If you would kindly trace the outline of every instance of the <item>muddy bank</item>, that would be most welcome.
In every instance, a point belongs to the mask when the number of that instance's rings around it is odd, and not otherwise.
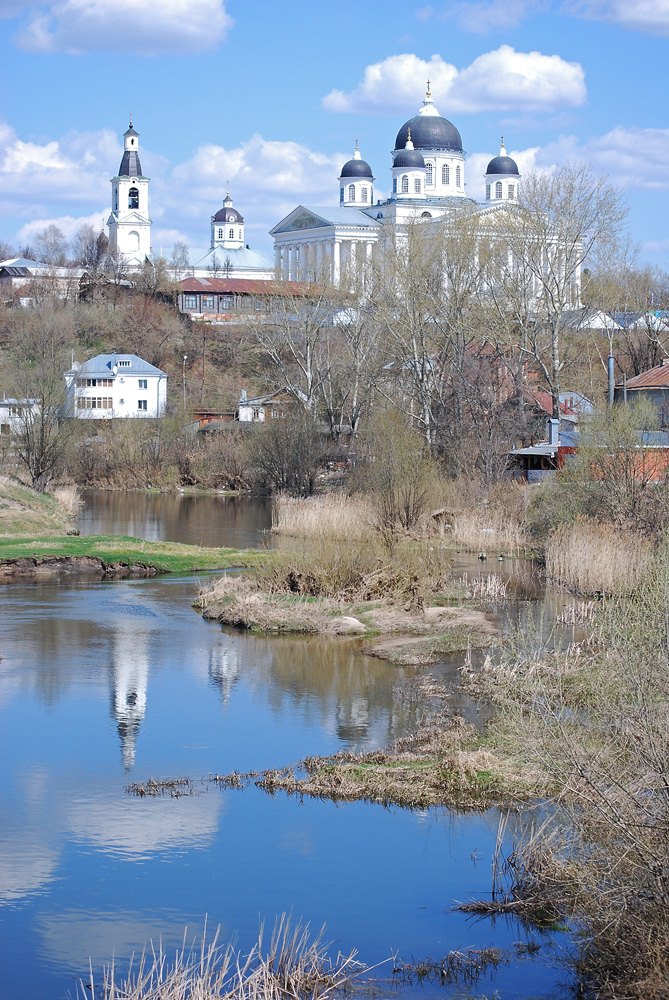
[[[0,582],[7,582],[17,579],[51,579],[55,577],[78,575],[96,576],[100,578],[150,577],[162,572],[154,567],[140,564],[130,564],[122,562],[105,563],[102,559],[90,556],[57,556],[53,557],[24,557],[0,560]]]

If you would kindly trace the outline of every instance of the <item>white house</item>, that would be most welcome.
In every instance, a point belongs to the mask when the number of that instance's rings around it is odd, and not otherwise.
[[[22,432],[30,419],[29,414],[36,419],[40,413],[40,404],[34,399],[19,399],[3,397],[0,401],[0,435],[4,436],[16,434]]]
[[[66,411],[68,416],[87,419],[102,419],[140,417],[158,417],[164,414],[166,403],[167,381],[168,377],[166,373],[135,355],[114,353],[99,355],[82,364],[77,363],[64,375],[66,384]]]

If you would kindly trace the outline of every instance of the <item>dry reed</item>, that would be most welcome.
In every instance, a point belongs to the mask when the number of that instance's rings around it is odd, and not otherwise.
[[[472,510],[454,512],[452,519],[452,535],[453,541],[471,551],[501,550],[509,552],[524,548],[528,545],[523,525],[509,512],[503,509],[492,509],[481,508]]]
[[[651,543],[636,532],[593,521],[578,521],[559,526],[548,540],[545,553],[547,574],[551,579],[580,593],[627,593],[635,589],[648,573],[652,551]]]
[[[274,505],[272,530],[285,536],[313,539],[320,539],[325,537],[352,541],[364,539],[371,534],[374,521],[371,505],[363,498],[359,496],[353,497],[342,494],[328,494],[330,495],[302,499],[282,495],[277,498]]]
[[[219,943],[220,927],[209,942],[206,936],[206,925],[200,943],[187,944],[185,931],[182,946],[170,960],[161,942],[156,948],[152,943],[142,953],[138,961],[132,960],[127,974],[119,977],[113,963],[102,971],[102,983],[96,984],[92,970],[87,981],[79,980],[77,997],[98,997],[102,1000],[261,1000],[324,1000],[349,986],[353,978],[365,971],[365,967],[356,961],[354,952],[331,959],[328,955],[328,944],[323,941],[323,930],[312,940],[308,924],[293,923],[285,913],[275,923],[269,944],[265,945],[262,925],[257,943],[246,956],[234,946]]]

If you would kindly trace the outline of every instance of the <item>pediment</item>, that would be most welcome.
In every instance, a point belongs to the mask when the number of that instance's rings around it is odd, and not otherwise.
[[[271,234],[288,233],[311,229],[326,228],[332,226],[331,222],[319,216],[300,206],[275,227],[271,230]]]

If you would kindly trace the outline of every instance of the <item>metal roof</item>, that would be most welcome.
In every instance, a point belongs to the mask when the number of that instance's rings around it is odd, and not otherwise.
[[[78,375],[109,377],[118,361],[130,361],[132,365],[117,370],[117,374],[125,374],[134,375],[138,374],[167,375],[162,370],[133,354],[119,353],[99,355],[81,364],[79,368],[70,369]]]
[[[669,363],[662,364],[627,380],[626,387],[629,390],[648,388],[658,388],[669,387]],[[615,387],[622,389],[624,384],[622,382]]]
[[[408,138],[409,127],[411,131],[411,139],[415,149],[441,149],[456,152],[463,152],[462,141],[459,131],[449,120],[437,115],[426,115],[418,114],[404,124],[397,133],[395,144],[395,150],[404,149]]]
[[[119,169],[118,176],[142,177],[142,170],[138,152],[134,150],[125,150],[122,159]]]
[[[304,282],[286,281],[277,281],[258,279],[226,278],[215,278],[189,278],[182,280],[179,284],[184,292],[198,292],[228,294],[270,295],[304,295],[312,286]]]
[[[49,265],[23,257],[16,257],[1,261],[0,262],[0,268],[10,267],[29,268],[44,268]]]

